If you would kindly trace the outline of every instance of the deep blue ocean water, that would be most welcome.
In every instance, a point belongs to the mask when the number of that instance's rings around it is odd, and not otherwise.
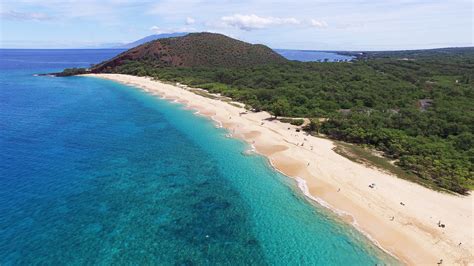
[[[58,71],[66,67],[87,66],[117,54],[121,50],[0,50],[0,265],[124,264],[129,265],[157,264],[162,265],[231,265],[371,265],[395,262],[349,226],[342,223],[327,210],[309,203],[297,189],[293,181],[273,170],[264,158],[246,153],[248,146],[240,141],[226,137],[226,131],[215,127],[212,121],[195,115],[181,105],[167,102],[134,88],[109,81],[83,77],[58,78],[33,74]]]
[[[309,62],[316,61],[323,62],[328,61],[326,62],[347,61],[351,61],[355,57],[344,55],[342,55],[335,52],[324,51],[302,50],[279,49],[275,49],[276,53],[277,52],[286,58],[290,60],[295,60],[305,62]]]

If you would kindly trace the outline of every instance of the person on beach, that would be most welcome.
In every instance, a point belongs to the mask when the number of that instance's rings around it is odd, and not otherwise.
[[[439,221],[437,225],[439,226],[437,227],[445,228],[445,224],[443,224]]]

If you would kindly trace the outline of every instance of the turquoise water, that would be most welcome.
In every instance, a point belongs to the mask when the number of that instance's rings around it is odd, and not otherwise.
[[[85,50],[67,53],[57,51],[41,54],[35,51],[3,51],[1,55],[0,94],[0,265],[59,264],[123,264],[198,265],[207,264],[298,265],[371,265],[395,262],[371,244],[360,234],[325,210],[311,205],[297,189],[293,181],[272,170],[264,158],[246,153],[248,146],[240,141],[226,137],[226,131],[215,127],[212,121],[195,115],[181,105],[167,102],[134,88],[109,81],[82,77],[58,78],[32,76],[39,72],[100,61],[106,55]]]

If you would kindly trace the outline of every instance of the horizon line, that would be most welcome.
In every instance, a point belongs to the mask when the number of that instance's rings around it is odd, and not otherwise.
[[[378,49],[373,50],[369,49],[365,50],[361,49],[362,50],[350,50],[352,49],[344,50],[329,50],[307,49],[302,49],[280,48],[276,48],[268,47],[274,50],[300,51],[303,52],[385,52],[408,51],[413,51],[430,50],[451,49],[474,48],[474,45],[470,46],[444,46],[432,48],[424,48],[402,49],[398,49],[376,50]],[[82,47],[76,48],[18,48],[4,47],[0,47],[0,50],[129,50],[135,47],[129,48],[112,47],[96,48],[80,48]]]

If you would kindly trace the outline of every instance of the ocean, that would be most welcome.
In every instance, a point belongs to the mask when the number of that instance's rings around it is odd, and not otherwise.
[[[298,189],[294,181],[273,170],[265,158],[248,152],[249,146],[241,141],[227,137],[227,132],[208,119],[196,115],[182,105],[165,101],[135,88],[110,81],[87,77],[47,77],[34,74],[59,71],[67,67],[85,67],[116,55],[123,50],[0,50],[0,265],[81,265],[85,264],[122,265],[353,265],[397,264],[395,260],[384,253],[353,228],[345,224],[329,211],[308,201]]]
[[[347,61],[351,61],[356,57],[345,55],[339,54],[335,52],[324,51],[302,50],[279,49],[275,49],[275,51],[286,58],[290,60],[294,60],[304,62],[328,62]]]

